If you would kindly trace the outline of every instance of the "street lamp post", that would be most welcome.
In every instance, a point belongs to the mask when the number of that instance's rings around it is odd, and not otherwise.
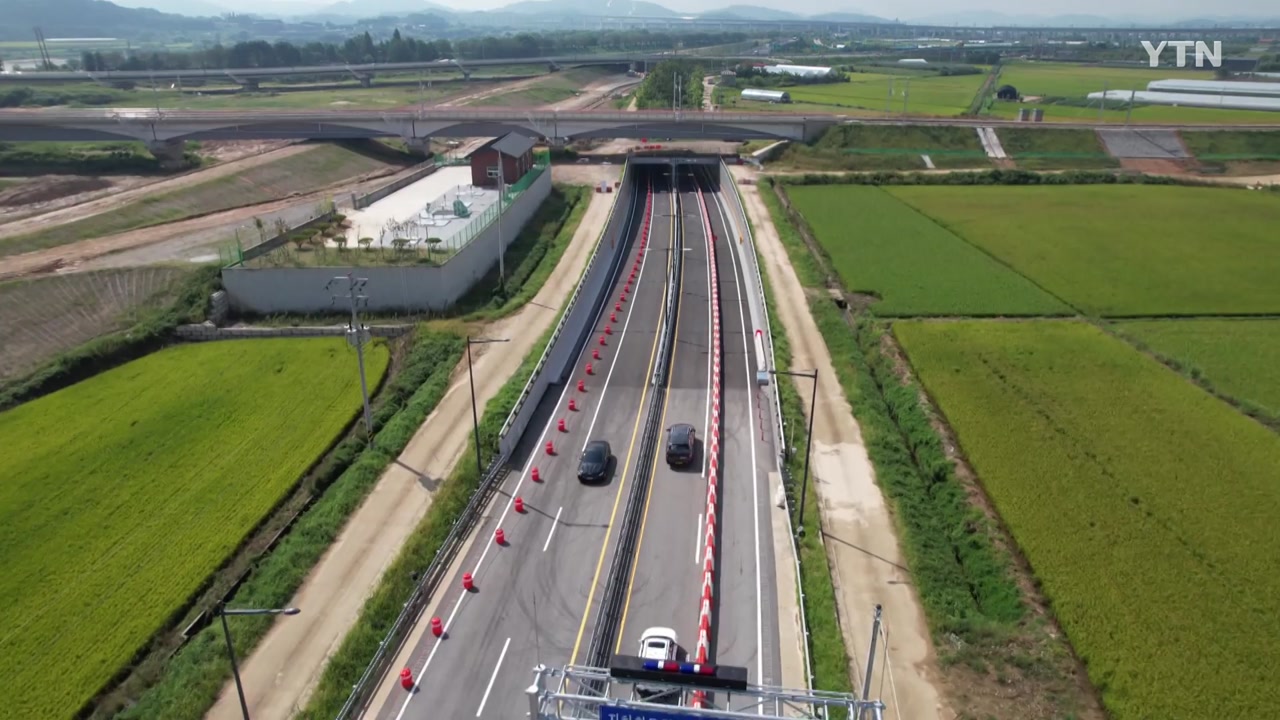
[[[226,619],[227,615],[296,615],[301,611],[297,608],[269,609],[230,609],[220,604],[216,609],[216,614],[220,617],[239,700],[243,718],[245,720],[250,718],[239,672],[229,627]]]
[[[809,474],[814,418],[816,414],[816,394],[818,373],[816,369],[808,372],[798,371],[784,371],[775,369],[768,372],[773,375],[785,375],[795,377],[804,377],[813,381],[806,444],[806,456],[802,482],[798,521],[799,531],[803,533],[803,522]]]
[[[469,381],[470,386],[473,423],[474,441],[478,474],[483,473],[484,469],[482,460],[478,424],[478,412],[474,384],[471,349],[472,344],[484,344],[509,342],[509,339],[501,338],[494,339],[474,338],[466,337]]]

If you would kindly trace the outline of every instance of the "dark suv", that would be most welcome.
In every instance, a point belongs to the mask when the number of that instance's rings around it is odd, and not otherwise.
[[[689,424],[682,423],[671,426],[668,431],[668,437],[666,455],[668,466],[679,467],[691,465],[695,458],[695,450],[697,441],[695,428]]]

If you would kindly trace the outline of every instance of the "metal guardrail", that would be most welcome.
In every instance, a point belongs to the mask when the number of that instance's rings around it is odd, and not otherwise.
[[[754,243],[754,235],[738,188],[735,181],[732,196],[742,223],[743,236],[750,251],[751,265],[754,271],[756,288],[763,317],[766,360],[771,368],[776,368],[772,330],[764,284]],[[797,588],[799,596],[799,614],[804,641],[802,646],[806,670],[806,686],[812,690],[814,682],[810,649],[810,638],[805,607],[805,594],[799,559],[800,550],[792,519],[793,513],[792,502],[787,498],[787,526],[792,545]],[[779,376],[774,376],[769,383],[772,393],[777,436],[779,441],[778,468],[784,482],[784,488],[794,483],[786,466],[788,448],[785,423],[782,415],[780,395],[778,389]],[[727,165],[722,162],[722,177],[733,177]]]
[[[527,400],[533,386],[543,369],[583,291],[583,284],[580,278],[587,277],[595,263],[600,260],[604,239],[609,230],[618,205],[616,197],[598,238],[595,251],[579,279],[560,319],[539,360],[516,402],[511,413],[500,430],[499,437],[505,437],[524,404]],[[629,167],[625,163],[622,169],[622,177],[625,181]]]
[[[380,679],[386,674],[414,626],[472,531],[482,518],[482,510],[508,473],[507,455],[498,455],[491,460],[479,485],[424,573],[418,585],[398,616],[362,676],[353,687],[352,693],[337,715],[338,720],[352,717],[353,711],[362,710],[370,700]]]

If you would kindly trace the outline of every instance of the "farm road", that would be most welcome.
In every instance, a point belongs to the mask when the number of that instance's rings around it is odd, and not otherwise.
[[[0,238],[13,237],[80,220],[116,210],[122,205],[228,176],[238,174],[255,167],[316,149],[320,145],[291,145],[242,158],[118,192],[90,201],[54,210],[0,225]]]
[[[891,708],[889,716],[925,720],[953,717],[930,678],[937,676],[936,659],[922,608],[915,593],[896,535],[895,524],[874,477],[874,471],[851,409],[838,383],[830,354],[808,308],[807,299],[756,186],[740,185],[741,195],[756,232],[755,240],[777,298],[778,317],[793,347],[792,370],[818,369],[820,380],[813,436],[813,486],[820,499],[822,529],[832,572],[844,642],[850,654],[855,685],[860,688],[874,605],[883,604],[889,660],[892,696],[882,698]],[[736,178],[755,175],[743,166],[732,168]],[[809,413],[810,387],[802,387],[800,395]],[[877,664],[877,676],[884,674],[884,664]],[[880,678],[873,678],[874,687],[881,687]]]
[[[318,682],[329,655],[337,649],[384,572],[428,510],[438,482],[447,476],[465,453],[471,432],[469,391],[465,360],[455,369],[449,389],[394,464],[389,467],[289,604],[303,609],[302,614],[277,622],[242,666],[241,672],[251,716],[260,720],[286,720],[305,704]],[[510,339],[510,343],[477,346],[472,349],[477,402],[480,408],[495,396],[557,316],[558,310],[576,285],[606,221],[615,195],[593,193],[587,210],[567,250],[541,290],[521,310],[488,326],[482,335]],[[234,685],[227,685],[207,718],[211,720],[235,720],[241,716]]]

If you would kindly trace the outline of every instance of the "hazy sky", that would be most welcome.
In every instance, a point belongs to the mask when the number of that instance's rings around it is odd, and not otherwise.
[[[806,14],[839,11],[860,13],[905,21],[933,15],[967,12],[992,12],[1010,15],[1033,15],[1086,14],[1117,18],[1151,18],[1173,20],[1191,17],[1218,16],[1251,16],[1272,17],[1280,15],[1280,3],[1275,0],[1233,0],[1229,2],[1209,3],[1202,0],[1036,0],[974,0],[958,2],[939,0],[779,0],[654,0],[676,11],[698,12],[720,8],[733,4],[752,4]],[[209,0],[215,4],[232,9],[263,12],[286,12],[308,7],[318,9],[330,4],[335,0]],[[488,10],[508,4],[514,0],[433,0],[439,4],[462,10]],[[614,6],[620,8],[626,5],[628,0],[610,0]],[[128,5],[147,5],[146,0],[131,0]]]

